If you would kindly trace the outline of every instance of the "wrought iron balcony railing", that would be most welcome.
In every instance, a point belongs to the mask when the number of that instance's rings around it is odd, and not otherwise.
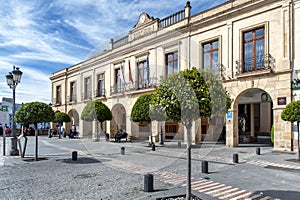
[[[275,58],[274,58],[269,54],[267,54],[263,56],[258,56],[254,58],[244,59],[246,60],[237,60],[236,63],[236,76],[241,75],[245,73],[260,71],[264,71],[268,70],[272,72],[275,68]]]
[[[160,81],[159,82],[158,78],[150,78],[150,83],[147,83],[149,82],[145,80],[141,81],[136,81],[132,83],[133,82],[122,82],[122,83],[111,86],[111,87],[110,91],[111,95],[117,94],[125,92],[131,92],[136,90],[147,89],[153,88],[159,85]]]
[[[67,97],[68,103],[76,103],[77,101],[76,95],[72,95]]]

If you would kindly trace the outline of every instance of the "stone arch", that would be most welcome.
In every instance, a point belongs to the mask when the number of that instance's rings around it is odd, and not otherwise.
[[[70,119],[70,123],[66,124],[66,130],[67,132],[71,129],[74,124],[75,127],[77,132],[80,132],[79,121],[80,121],[79,116],[79,115],[76,109],[72,109],[70,110],[69,110],[68,114],[71,120]]]
[[[124,106],[122,104],[118,103],[113,106],[111,112],[112,110],[112,115],[113,117],[110,124],[110,136],[113,137],[114,137],[114,134],[120,129],[127,131],[126,130],[126,110]]]
[[[233,104],[233,141],[233,146],[237,146],[246,143],[250,143],[269,144],[270,140],[268,138],[270,134],[271,127],[273,123],[273,100],[271,96],[267,91],[260,88],[249,88],[240,92],[236,97]]]

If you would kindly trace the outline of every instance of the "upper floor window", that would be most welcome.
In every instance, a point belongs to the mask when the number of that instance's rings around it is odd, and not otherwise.
[[[149,70],[149,66],[148,57],[146,60],[138,62],[138,87],[141,88],[147,88],[145,87],[149,86],[150,82]]]
[[[84,79],[84,99],[91,99],[92,95],[91,90],[91,77],[88,77]]]
[[[261,28],[254,29],[249,31],[243,32],[243,70],[244,72],[251,71],[259,69],[264,68],[264,62],[265,42],[265,31],[264,27],[259,27]]]
[[[172,52],[174,53],[170,53],[166,54],[166,59],[167,71],[167,75],[170,74],[177,72],[178,72],[178,53],[176,52]]]
[[[120,67],[115,69],[115,92],[121,92],[122,90],[122,83],[124,82],[123,69],[121,65],[120,66]]]
[[[104,79],[104,73],[102,73],[98,75],[98,79],[97,92],[97,96],[100,97],[105,95]]]
[[[76,101],[76,93],[75,90],[76,92],[76,87],[75,82],[71,82],[70,85],[70,102],[75,101]]]
[[[219,42],[218,40],[214,40],[203,44],[203,66],[204,70],[208,70],[212,72],[212,74],[217,75],[218,75],[219,71]]]
[[[59,85],[60,86],[56,86],[56,102],[54,103],[58,104],[61,104],[61,94],[62,96],[61,90],[61,86]]]

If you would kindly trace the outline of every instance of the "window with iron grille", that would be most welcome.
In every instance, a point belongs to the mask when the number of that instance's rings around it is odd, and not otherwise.
[[[219,42],[218,40],[214,40],[203,44],[202,46],[203,50],[203,68],[204,70],[208,70],[212,72],[212,74],[217,75],[218,75],[219,71]]]
[[[85,90],[83,91],[85,91],[84,95],[84,99],[91,99],[92,95],[91,97],[92,93],[91,92],[91,77],[88,77],[84,79],[84,86]]]
[[[139,88],[145,88],[149,85],[148,74],[148,68],[147,64],[148,66],[147,60],[142,61],[138,62],[138,80]]]
[[[265,41],[265,29],[264,27],[261,27],[248,31],[243,32],[243,72],[246,72],[256,70],[263,68],[264,68],[264,61]]]
[[[76,87],[75,82],[71,82],[70,85],[70,102],[77,100],[76,99],[76,93],[75,90],[76,92]]]
[[[104,83],[105,83],[104,77],[104,73],[100,73],[102,74],[98,74],[98,79],[97,92],[97,96],[100,97],[105,95],[105,87]]]
[[[62,96],[61,91],[61,86],[59,85],[60,86],[56,86],[56,104],[61,104],[61,94]]]
[[[167,75],[170,74],[177,72],[178,72],[178,54],[177,52],[174,52],[166,54],[166,61],[167,71]]]
[[[165,125],[165,133],[177,133],[178,131],[178,127],[179,129],[178,123],[174,122],[166,122]]]

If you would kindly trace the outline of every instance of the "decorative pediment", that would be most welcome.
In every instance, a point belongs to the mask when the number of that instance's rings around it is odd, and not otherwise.
[[[149,16],[147,13],[143,12],[144,13],[141,13],[135,26],[134,27],[134,28],[138,28],[144,26],[145,24],[149,24],[148,23],[153,21],[154,19],[154,18]]]

